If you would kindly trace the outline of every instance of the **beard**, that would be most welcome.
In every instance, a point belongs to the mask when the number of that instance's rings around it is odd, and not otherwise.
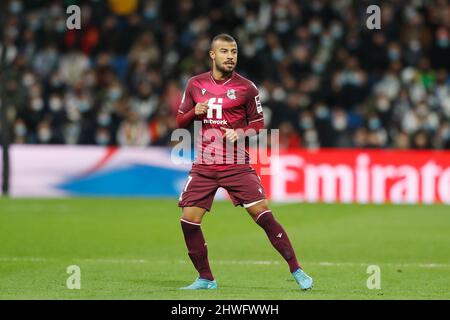
[[[224,76],[230,76],[231,74],[234,70],[236,65],[234,65],[232,69],[229,69],[227,68],[222,64],[215,63],[215,65],[216,69],[220,71]]]

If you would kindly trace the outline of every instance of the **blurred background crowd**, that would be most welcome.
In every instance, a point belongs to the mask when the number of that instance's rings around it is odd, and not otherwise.
[[[89,0],[83,1],[33,0],[2,0],[0,4],[0,32],[8,66],[1,71],[4,75],[2,107],[6,107],[13,143],[52,144],[84,144],[133,146],[168,145],[184,86],[189,76],[209,70],[210,64],[207,53],[212,35],[223,32],[229,33],[237,39],[239,48],[238,72],[251,79],[258,86],[264,108],[266,128],[279,128],[282,148],[295,147],[313,148],[324,147],[423,149],[450,149],[450,3],[446,0],[377,1],[325,0],[298,1],[286,0],[264,1],[234,0],[227,1],[185,0]],[[66,25],[66,7],[73,4],[81,6],[81,30],[67,30]],[[369,30],[366,25],[368,5],[377,4],[381,9],[381,30]]]

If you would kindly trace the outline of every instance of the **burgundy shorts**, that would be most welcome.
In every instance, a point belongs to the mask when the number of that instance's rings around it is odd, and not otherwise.
[[[193,165],[189,175],[188,179],[180,196],[178,206],[181,207],[200,207],[210,211],[215,194],[219,187],[226,189],[232,201],[235,206],[241,205],[244,206],[262,200],[266,198],[264,190],[259,177],[254,169],[248,165],[238,165],[223,170],[211,169],[204,165]]]

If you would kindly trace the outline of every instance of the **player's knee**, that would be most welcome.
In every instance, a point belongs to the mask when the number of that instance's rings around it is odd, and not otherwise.
[[[196,208],[189,208],[185,207],[182,212],[181,219],[194,223],[196,223],[200,224],[202,221],[203,216],[205,212],[206,211],[200,210],[196,210]]]
[[[268,205],[262,205],[257,208],[253,208],[253,210],[248,210],[249,213],[255,221],[263,214],[270,212],[272,212],[271,211]]]
[[[202,218],[201,217],[197,217],[189,215],[182,214],[181,216],[181,220],[182,220],[193,223],[197,224],[201,224],[202,220]]]
[[[247,209],[247,210],[251,215],[258,214],[264,211],[269,210],[268,201],[266,200],[264,200],[248,208]]]

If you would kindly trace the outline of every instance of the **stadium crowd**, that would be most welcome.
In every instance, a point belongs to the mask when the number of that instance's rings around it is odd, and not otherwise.
[[[268,128],[280,128],[281,147],[337,147],[419,149],[450,149],[450,3],[446,0],[378,1],[322,0],[303,1],[281,0],[270,1],[142,0],[39,1],[7,0],[0,3],[0,33],[3,37],[2,44],[6,49],[6,61],[3,106],[7,108],[14,143],[87,144],[132,146],[170,145],[170,135],[175,126],[175,118],[184,86],[188,78],[209,69],[208,51],[211,37],[220,32],[230,33],[237,39],[240,50],[237,71],[254,81],[259,89]],[[66,7],[74,3],[81,7],[81,30],[68,30],[66,26]],[[377,4],[381,7],[381,30],[369,30],[366,25],[368,5]]]

